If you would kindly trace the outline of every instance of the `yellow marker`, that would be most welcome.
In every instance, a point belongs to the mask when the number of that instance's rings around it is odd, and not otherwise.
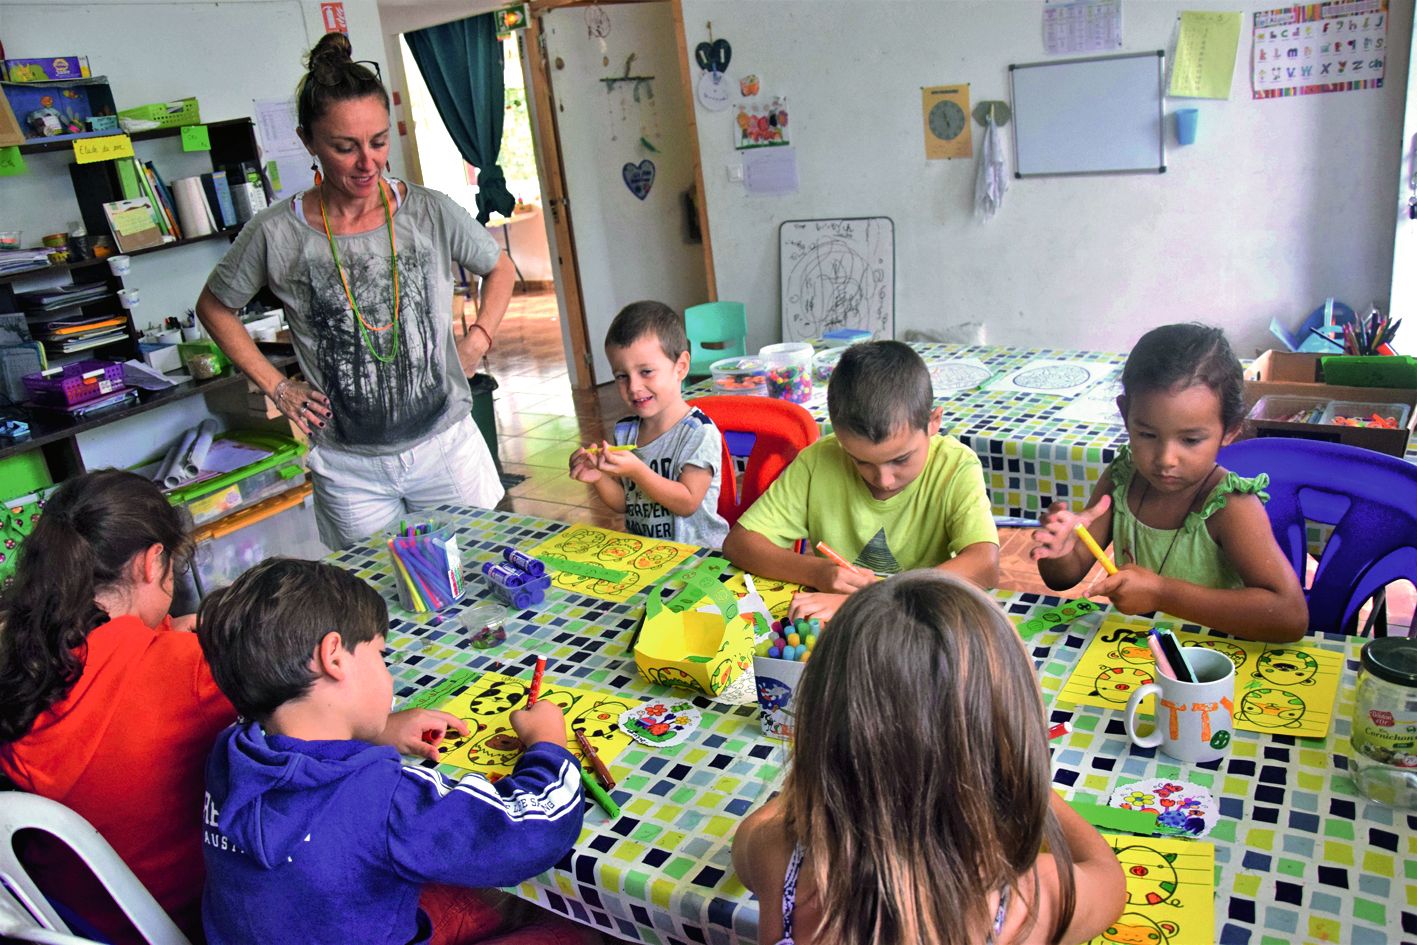
[[[608,448],[612,451],[630,451],[638,448],[633,444],[625,444],[623,445],[613,445]],[[598,452],[601,448],[600,446],[593,444],[583,448],[588,452]]]
[[[1118,574],[1118,569],[1112,560],[1098,544],[1084,524],[1078,523],[1074,529],[1075,533],[1093,555],[1102,565],[1109,575]]]

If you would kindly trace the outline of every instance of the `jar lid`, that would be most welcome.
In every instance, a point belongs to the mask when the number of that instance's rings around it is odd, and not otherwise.
[[[765,375],[767,370],[763,361],[759,358],[748,356],[733,356],[713,362],[710,366],[711,372],[753,375]]]
[[[1417,639],[1402,637],[1387,637],[1371,641],[1363,646],[1361,653],[1361,664],[1364,670],[1385,681],[1409,687],[1417,687]]]

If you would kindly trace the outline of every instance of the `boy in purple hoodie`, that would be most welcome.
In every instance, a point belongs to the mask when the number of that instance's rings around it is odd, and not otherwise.
[[[527,749],[511,775],[494,783],[474,774],[455,782],[427,769],[403,765],[388,732],[393,683],[382,656],[388,611],[382,597],[362,580],[331,565],[273,557],[204,600],[198,619],[198,636],[216,682],[244,718],[219,736],[207,766],[204,851],[208,871],[202,919],[210,945],[286,941],[401,945],[428,942],[434,930],[418,899],[425,883],[491,887],[514,885],[551,867],[570,851],[581,829],[583,808],[577,759],[565,748],[565,721],[559,708],[548,700],[512,714],[510,722]],[[435,734],[462,723],[445,713],[410,716],[405,725],[431,727]]]

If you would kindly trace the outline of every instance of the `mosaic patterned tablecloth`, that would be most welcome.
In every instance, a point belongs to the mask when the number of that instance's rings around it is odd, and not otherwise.
[[[1310,941],[1351,943],[1417,942],[1417,818],[1362,799],[1347,774],[1348,729],[1359,642],[1334,635],[1313,638],[1313,644],[1347,655],[1333,731],[1327,741],[1237,732],[1227,761],[1187,767],[1129,743],[1118,711],[1052,705],[1103,614],[1092,614],[1070,627],[1047,631],[1029,640],[1054,719],[1071,719],[1076,731],[1054,743],[1054,781],[1072,793],[1104,800],[1118,784],[1149,777],[1183,778],[1207,787],[1221,800],[1221,819],[1211,836],[1216,848],[1216,939],[1227,945],[1287,945]],[[685,743],[662,750],[633,745],[612,764],[622,816],[612,822],[598,807],[587,806],[585,829],[575,850],[553,870],[518,887],[517,894],[623,939],[653,943],[754,943],[759,907],[731,870],[730,843],[737,822],[782,782],[785,745],[761,737],[755,710],[696,698],[704,723]],[[437,625],[399,610],[384,548],[372,544],[330,557],[376,585],[391,603],[390,647],[398,697],[404,700],[463,668],[529,675],[536,655],[548,657],[547,679],[650,699],[668,693],[639,680],[627,646],[642,609],[637,604],[616,604],[553,589],[544,605],[512,616],[507,642],[488,651],[474,649],[454,614]],[[568,526],[525,515],[448,509],[441,513],[457,531],[470,574],[507,545],[527,548]],[[1011,614],[1022,616],[1058,605],[1058,598],[1000,591],[997,596]],[[484,590],[471,580],[469,598]]]
[[[1104,367],[1103,374],[1079,395],[1058,396],[1002,390],[970,390],[936,400],[944,409],[940,432],[951,434],[976,452],[982,463],[995,515],[1036,519],[1053,501],[1070,501],[1076,508],[1084,504],[1121,444],[1127,439],[1119,417],[1108,422],[1072,420],[1058,415],[1078,398],[1101,392],[1119,383],[1125,354],[1048,348],[1024,348],[927,343],[913,343],[928,365],[963,359],[982,361],[998,377],[1036,360],[1054,360]],[[811,401],[804,404],[825,433],[830,432],[825,385],[816,384]],[[714,394],[711,382],[702,382],[685,392],[690,397]],[[1405,459],[1417,465],[1417,441],[1415,437]]]

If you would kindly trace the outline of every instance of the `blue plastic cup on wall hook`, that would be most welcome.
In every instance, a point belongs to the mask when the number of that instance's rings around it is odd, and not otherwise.
[[[1198,108],[1185,108],[1177,110],[1174,114],[1177,140],[1180,145],[1190,145],[1195,143],[1197,134],[1198,116]]]

